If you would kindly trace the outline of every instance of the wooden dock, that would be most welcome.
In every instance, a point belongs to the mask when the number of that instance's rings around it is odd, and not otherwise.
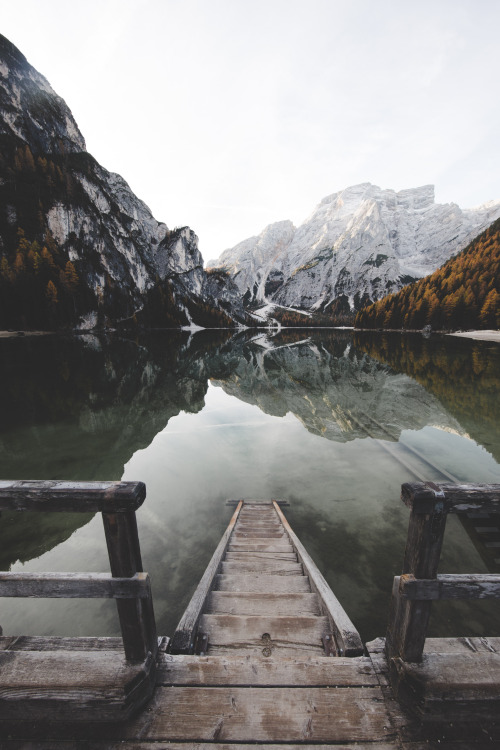
[[[158,652],[134,663],[121,652],[121,639],[68,639],[0,638],[0,748],[7,750],[104,750],[189,749],[240,750],[247,744],[265,745],[269,750],[320,747],[423,750],[500,747],[500,638],[424,639],[420,658],[411,662],[389,652],[405,641],[406,619],[389,623],[389,646],[382,637],[364,647],[351,621],[289,525],[277,501],[238,501],[233,517],[171,640],[158,639]],[[143,691],[132,716],[124,697]],[[436,542],[436,523],[432,524],[432,510],[425,506],[433,546]],[[28,673],[26,654],[40,671]],[[44,662],[53,682],[43,685]],[[432,499],[430,492],[419,495],[424,505]],[[109,690],[108,711],[102,701]],[[130,597],[129,584],[121,583]]]

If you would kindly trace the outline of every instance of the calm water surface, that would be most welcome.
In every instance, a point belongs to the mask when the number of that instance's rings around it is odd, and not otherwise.
[[[392,576],[401,572],[409,512],[399,499],[401,482],[418,480],[500,482],[500,345],[450,337],[331,331],[292,331],[274,336],[207,332],[163,332],[133,341],[118,337],[34,338],[0,340],[0,479],[141,479],[147,484],[147,499],[137,515],[144,564],[151,576],[159,633],[171,635],[232,513],[225,500],[238,497],[285,498],[292,504],[285,513],[366,641],[384,634]],[[101,515],[3,513],[0,522],[0,569],[19,571],[109,571]],[[0,624],[6,634],[110,635],[119,633],[114,601],[0,599]],[[434,607],[430,632],[435,635],[500,635],[499,603],[440,603]],[[442,559],[441,572],[500,572],[500,554],[475,547],[473,531],[456,517],[449,518]]]

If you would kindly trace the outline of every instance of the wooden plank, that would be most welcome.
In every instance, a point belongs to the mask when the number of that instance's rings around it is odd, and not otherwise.
[[[193,595],[177,626],[176,630],[170,644],[171,653],[190,653],[194,646],[194,638],[199,619],[206,599],[213,586],[221,565],[221,561],[223,557],[242,506],[241,502],[237,507]]]
[[[134,576],[143,571],[136,517],[134,510],[120,513],[113,513],[103,512],[102,516],[111,570],[113,577],[121,578]],[[157,649],[157,639],[150,585],[147,580],[148,594],[146,598],[133,600],[117,599],[116,602],[126,658],[132,661],[142,662],[150,652],[155,656]]]
[[[317,595],[312,593],[240,593],[217,591],[212,591],[207,601],[205,612],[210,613],[218,613],[254,615],[265,614],[286,615],[290,616],[297,615],[321,615]]]
[[[32,511],[37,512],[83,512],[87,513],[104,512],[117,513],[137,510],[142,504],[146,496],[146,488],[144,482],[123,482],[119,481],[105,482],[81,482],[50,480],[43,481],[33,480],[0,480],[0,510]]]
[[[428,654],[439,653],[496,653],[500,654],[500,637],[456,637],[454,638],[427,638],[425,644],[424,653]],[[385,638],[378,638],[373,641],[365,643],[368,653],[381,653],[385,652]]]
[[[408,663],[395,659],[390,666],[397,671],[397,694],[404,702],[410,702],[424,712],[429,710],[440,711],[446,702],[449,716],[450,703],[455,703],[458,718],[466,703],[490,702],[496,719],[500,710],[500,654],[470,653],[461,654],[424,654],[419,664]]]
[[[229,743],[197,742],[194,749],[192,745],[187,748],[185,743],[168,742],[166,748],[159,746],[154,742],[129,741],[119,740],[114,741],[84,740],[81,744],[82,750],[248,750],[248,745],[244,743]],[[331,745],[319,744],[271,744],[266,742],[265,744],[251,743],[252,749],[261,748],[268,750],[331,750]],[[36,743],[36,750],[73,750],[81,746],[73,741],[63,741],[57,741],[57,748],[54,747],[53,741],[47,742],[43,741]],[[402,746],[395,742],[375,742],[368,745],[366,750],[399,750]],[[2,745],[2,750],[35,750],[34,748],[20,747],[18,740],[5,740]],[[357,742],[353,744],[349,743],[336,744],[335,750],[360,750],[360,746]],[[464,744],[460,743],[452,748],[444,744],[444,750],[471,750],[475,750],[476,745]],[[443,745],[419,745],[411,746],[411,750],[443,750]],[[405,744],[404,748],[410,750],[410,746]]]
[[[442,512],[449,513],[476,511],[500,513],[500,484],[453,484],[440,482],[435,485],[442,494]],[[433,488],[433,483],[404,483],[401,488],[401,498],[408,507],[412,508],[415,513],[424,514],[434,511],[436,504],[436,493]]]
[[[207,634],[209,639],[209,654],[215,646],[228,647],[234,652],[235,649],[251,649],[261,654],[266,647],[276,656],[276,650],[283,651],[297,649],[319,653],[324,653],[321,637],[329,631],[328,621],[326,617],[303,616],[294,616],[290,617],[269,615],[265,616],[214,614],[203,614],[200,620],[200,631]]]
[[[235,531],[233,535],[233,540],[255,540],[255,541],[263,539],[283,539],[287,540],[287,538],[283,531],[278,531],[263,529],[257,530],[253,529],[247,531],[243,530]]]
[[[288,560],[297,562],[297,556],[295,552],[255,552],[245,551],[233,552],[227,551],[225,557],[225,561],[265,560],[275,560],[279,561]]]
[[[152,695],[154,687],[155,660],[151,657],[144,662],[133,666],[115,652],[99,650],[92,652],[71,651],[43,652],[22,652],[4,651],[0,653],[0,720],[31,722],[51,717],[51,721],[91,721],[97,724],[102,721],[123,720],[137,712]]]
[[[122,733],[127,736],[140,737],[141,740],[211,742],[341,742],[378,741],[392,739],[393,735],[388,718],[381,701],[380,688],[296,688],[288,690],[279,690],[271,688],[206,687],[164,687],[157,690],[149,711],[144,713]]]
[[[486,574],[464,574],[460,575],[452,574],[443,574],[434,579],[417,579],[411,575],[404,575],[400,576],[399,592],[405,598],[411,600],[467,599],[500,598],[500,575]]]
[[[310,580],[312,589],[318,594],[324,606],[324,610],[329,619],[340,648],[345,656],[355,656],[363,654],[364,650],[360,636],[344,609],[334,594],[307,551],[293,531],[279,507],[275,506],[278,515],[292,542],[304,569]]]
[[[424,515],[414,508],[410,515],[402,574],[413,574],[416,578],[429,579],[436,578],[446,524],[447,514],[444,510],[444,494],[437,485],[425,485],[427,496],[434,496],[434,506]],[[394,579],[386,635],[386,645],[388,660],[395,656],[410,661],[418,662],[422,656],[431,609],[431,602],[419,600],[410,601],[403,598],[399,591],[399,579]]]
[[[345,658],[328,658],[311,656],[307,659],[285,658],[278,660],[264,658],[251,660],[244,656],[234,655],[230,657],[206,656],[192,656],[161,654],[159,661],[156,681],[158,685],[187,685],[220,686],[224,685],[243,686],[306,686],[313,687],[378,686],[378,679],[368,657]]]
[[[231,574],[238,574],[252,572],[266,572],[271,575],[296,575],[301,576],[303,572],[302,566],[298,563],[293,562],[286,560],[282,562],[265,560],[265,561],[255,560],[257,561],[241,562],[234,561],[226,562],[222,562],[221,567],[221,573],[226,575]]]
[[[261,541],[248,539],[250,540],[235,541],[231,541],[228,547],[228,551],[256,551],[279,552],[289,552],[293,551],[292,545],[287,541],[276,540],[276,541],[271,540],[269,541],[263,540]]]
[[[249,592],[288,592],[293,593],[310,592],[311,590],[308,576],[295,576],[258,574],[246,573],[247,574],[217,575],[215,589],[222,591]]]
[[[111,650],[118,651],[122,651],[123,647],[122,639],[118,637],[67,637],[45,636],[4,636],[0,638],[0,650],[19,651],[54,651],[52,650],[71,651]],[[4,649],[3,644],[7,644]]]
[[[0,572],[0,597],[53,598],[147,598],[150,591],[149,577],[147,573],[138,573],[130,578],[115,578],[109,574],[86,573],[8,573]]]
[[[82,750],[165,750],[164,746],[159,748],[156,744],[146,742],[124,741],[85,741]],[[251,743],[252,749],[261,748],[268,750],[331,750],[331,745],[319,744],[269,744]],[[221,744],[211,742],[207,743],[201,743],[197,742],[195,748],[189,745],[189,750],[248,750],[248,744],[225,743]],[[456,747],[436,745],[421,745],[413,747],[408,746],[408,750],[472,750],[476,750],[476,745],[468,745],[460,743]],[[368,750],[398,750],[401,746],[395,742],[383,743],[369,743]],[[343,743],[335,745],[335,750],[360,750],[360,744]],[[3,746],[3,750],[22,750],[16,740],[6,740]],[[75,750],[74,742],[68,743],[60,740],[57,744],[57,750]],[[186,750],[186,744],[168,742],[167,750]],[[36,745],[36,750],[55,750],[54,745],[50,743],[41,742]]]

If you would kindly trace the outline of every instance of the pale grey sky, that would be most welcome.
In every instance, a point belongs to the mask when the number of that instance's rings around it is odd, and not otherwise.
[[[300,224],[324,196],[360,182],[371,182],[385,188],[401,189],[435,183],[437,200],[469,207],[500,197],[500,108],[498,103],[500,0],[179,0],[0,0],[0,31],[15,44],[67,102],[87,142],[88,151],[106,168],[121,174],[158,219],[172,227],[188,224],[197,234],[206,261],[273,222],[287,218]]]

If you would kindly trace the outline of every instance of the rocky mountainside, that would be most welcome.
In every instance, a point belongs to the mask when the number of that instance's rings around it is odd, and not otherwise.
[[[123,178],[106,170],[87,152],[84,139],[66,104],[9,40],[0,35],[0,327],[50,328],[68,326],[83,328],[134,322],[150,325],[227,325],[243,314],[239,291],[230,281],[219,274],[206,275],[195,232],[187,227],[171,230],[153,217],[148,207],[134,195]]]
[[[226,270],[236,283],[247,304],[269,301],[285,306],[328,313],[334,300],[338,308],[358,309],[367,299],[376,300],[433,271],[465,246],[500,215],[500,201],[491,202],[478,208],[464,210],[455,204],[435,204],[433,185],[400,191],[384,190],[369,183],[363,183],[325,197],[305,222],[296,229],[290,221],[274,223],[265,228],[259,236],[250,238],[223,253],[217,261],[210,261],[208,267]]]

